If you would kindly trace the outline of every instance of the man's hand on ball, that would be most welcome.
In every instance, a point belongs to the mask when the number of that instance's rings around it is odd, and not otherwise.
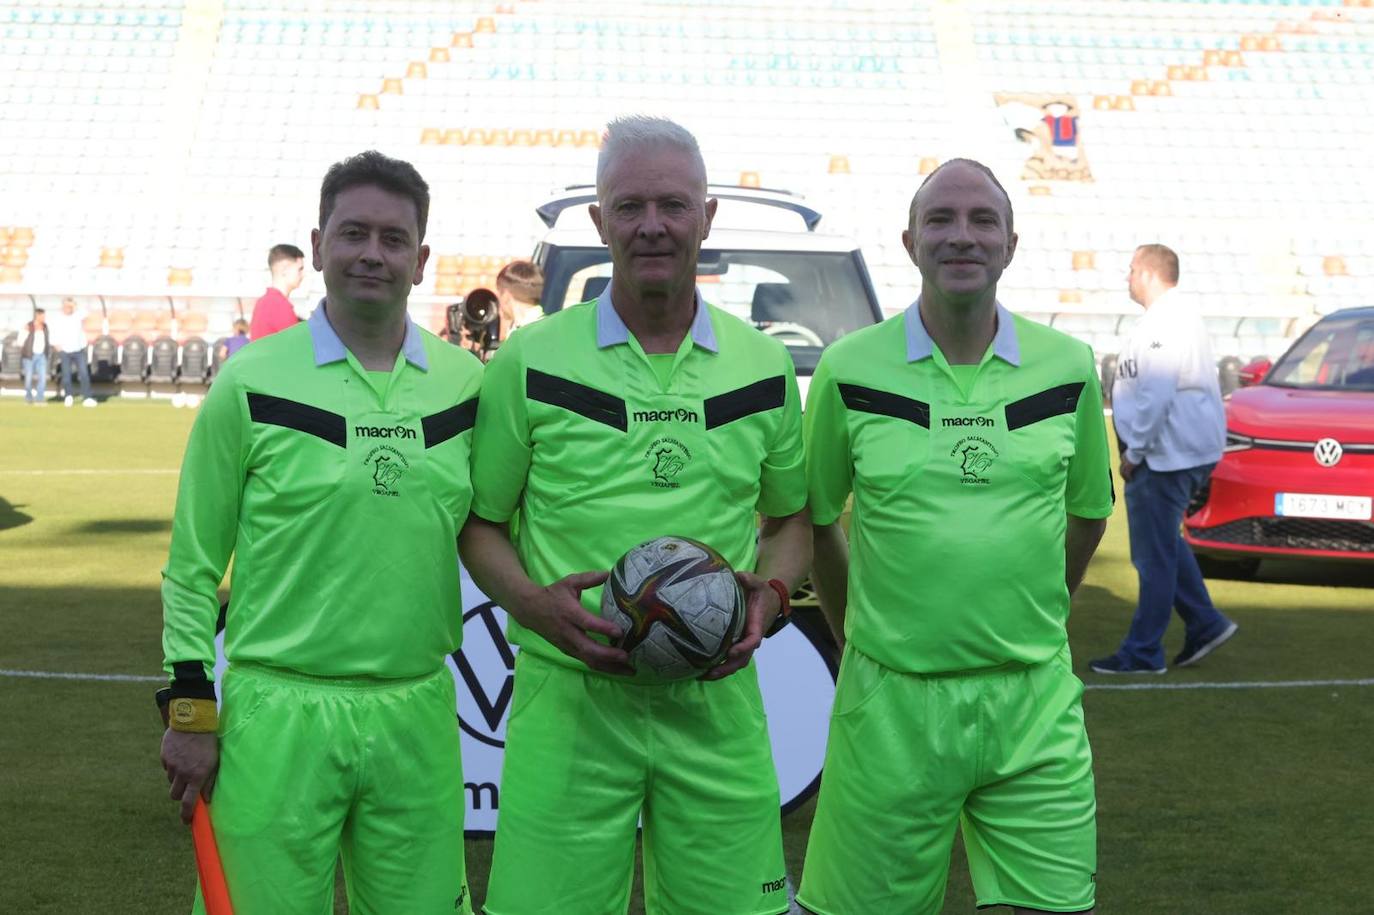
[[[597,671],[610,674],[631,675],[634,671],[624,650],[597,642],[588,633],[600,634],[615,642],[624,634],[615,624],[585,610],[579,600],[582,591],[603,584],[609,576],[609,572],[576,572],[540,589],[523,602],[517,619],[522,624],[538,633],[560,650]]]
[[[736,571],[735,576],[745,593],[746,605],[746,615],[745,624],[739,640],[729,648],[722,663],[699,678],[706,681],[717,680],[729,676],[746,666],[781,609],[781,603],[778,595],[764,578],[750,572]]]

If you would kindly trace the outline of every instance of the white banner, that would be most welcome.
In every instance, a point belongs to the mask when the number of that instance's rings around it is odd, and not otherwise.
[[[462,764],[467,800],[465,828],[469,836],[491,835],[496,829],[500,802],[500,787],[506,719],[513,691],[515,647],[505,640],[506,613],[478,590],[464,569],[462,577],[464,620],[462,649],[447,660],[455,681],[462,746]],[[809,798],[818,789],[835,686],[835,673],[818,646],[799,627],[792,624],[767,640],[755,656],[780,789],[783,813],[789,811]],[[217,638],[217,686],[225,666],[221,633]]]

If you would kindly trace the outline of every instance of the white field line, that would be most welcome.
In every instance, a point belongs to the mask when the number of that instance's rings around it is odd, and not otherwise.
[[[0,469],[0,476],[8,475],[13,476],[53,476],[60,475],[83,476],[110,475],[166,475],[179,473],[179,469],[173,468],[133,469],[104,468],[100,469],[26,469],[22,470]]]
[[[1374,686],[1374,678],[1355,679],[1268,681],[1212,682],[1159,683],[1155,682],[1120,683],[1092,683],[1084,685],[1086,690],[1132,691],[1169,690],[1273,689],[1286,688],[1352,687]]]
[[[42,671],[7,669],[0,668],[0,676],[22,678],[88,681],[137,682],[157,682],[166,684],[167,680],[165,676],[160,677],[128,674],[106,674],[84,673],[53,671]]]
[[[1374,686],[1374,678],[1350,679],[1270,681],[1208,682],[1204,681],[1183,683],[1147,682],[1125,683],[1092,683],[1084,685],[1085,690],[1126,691],[1199,690],[1231,690],[1305,688],[1356,687]],[[140,682],[167,682],[165,677],[126,674],[103,674],[57,671],[38,671],[0,668],[0,676],[6,677],[87,681]]]

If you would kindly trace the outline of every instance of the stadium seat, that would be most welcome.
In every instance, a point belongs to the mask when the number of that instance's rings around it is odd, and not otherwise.
[[[118,377],[120,366],[118,359],[118,344],[114,337],[109,335],[103,335],[97,337],[91,344],[90,366],[91,378],[93,382],[112,382]]]
[[[176,341],[168,336],[161,336],[154,341],[149,352],[148,369],[146,376],[147,380],[152,382],[165,383],[175,381],[178,373],[178,346]]]
[[[137,383],[145,380],[148,366],[148,347],[146,342],[141,336],[131,335],[123,341],[120,353],[120,369],[119,373],[120,381],[126,383]]]
[[[221,337],[213,342],[210,347],[210,361],[207,379],[213,382],[213,380],[222,366],[224,360],[221,358],[221,354],[228,341],[228,337]]]
[[[201,337],[190,337],[182,344],[181,363],[179,378],[183,383],[192,384],[200,384],[205,382],[209,376],[210,362],[209,354],[207,345]]]
[[[21,378],[22,372],[22,342],[16,333],[11,333],[5,337],[2,348],[0,348],[0,377],[9,380],[17,380]]]

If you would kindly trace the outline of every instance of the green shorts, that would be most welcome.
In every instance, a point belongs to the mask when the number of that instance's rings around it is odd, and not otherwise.
[[[1096,809],[1092,762],[1081,706],[1082,683],[1072,673],[1067,645],[1054,659],[1040,665],[936,676],[907,675],[887,668],[849,647],[844,654],[834,704],[826,760],[798,901],[816,915],[926,915],[942,908],[956,826],[961,824],[978,906],[1011,905],[1056,912],[1084,911],[1095,905]]]
[[[336,863],[342,854],[351,913],[471,914],[465,871],[463,837],[464,794],[453,679],[445,667],[426,677],[392,681],[311,677],[256,665],[235,664],[224,674],[220,740],[220,766],[210,810],[231,899],[237,913],[332,914]],[[195,912],[205,911],[198,891]]]
[[[511,711],[507,726],[498,826],[485,911],[490,915],[611,915],[626,912],[631,891],[637,820],[642,816],[646,912],[670,915],[774,915],[788,910],[778,788],[756,671],[752,665],[728,678],[708,683],[690,679],[667,685],[641,685],[572,668],[525,652],[518,655]]]

